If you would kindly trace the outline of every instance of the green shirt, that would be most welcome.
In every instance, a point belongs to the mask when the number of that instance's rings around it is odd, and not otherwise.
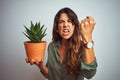
[[[59,41],[57,42],[51,42],[48,46],[48,60],[46,65],[48,68],[48,75],[46,75],[42,74],[47,78],[49,79],[47,80],[84,80],[84,77],[89,79],[93,77],[94,76],[96,72],[97,64],[96,60],[90,64],[86,64],[81,61],[81,65],[80,63],[81,68],[81,72],[78,74],[77,74],[73,77],[72,78],[68,76],[70,75],[66,74],[68,73],[64,71],[63,67],[64,67],[66,63],[66,59],[64,60],[62,64],[60,64],[60,56],[58,52],[58,50],[60,46],[60,42]]]

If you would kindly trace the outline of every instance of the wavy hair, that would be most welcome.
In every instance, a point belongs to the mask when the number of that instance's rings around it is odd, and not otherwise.
[[[73,25],[75,26],[73,34],[68,41],[68,45],[67,49],[68,57],[67,55],[68,59],[67,62],[65,66],[65,70],[67,71],[70,76],[80,72],[80,57],[79,59],[81,44],[80,46],[81,42],[80,37],[79,25],[79,21],[76,14],[75,15],[74,11],[69,8],[64,8],[59,11],[57,13],[54,19],[53,30],[53,34],[52,32],[53,37],[52,40],[56,42],[59,41],[63,40],[61,39],[63,38],[59,35],[58,30],[58,26],[59,18],[62,13],[66,13],[69,18],[72,22]]]

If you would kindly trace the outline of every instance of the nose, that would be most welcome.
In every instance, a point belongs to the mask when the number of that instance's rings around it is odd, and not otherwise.
[[[67,27],[68,26],[68,22],[64,22],[64,27]]]

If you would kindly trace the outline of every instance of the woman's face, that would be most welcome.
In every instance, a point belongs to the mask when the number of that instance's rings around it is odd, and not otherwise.
[[[63,39],[68,39],[73,35],[74,29],[75,26],[72,24],[72,22],[68,17],[66,13],[62,13],[60,16],[58,24],[58,31],[60,35]]]

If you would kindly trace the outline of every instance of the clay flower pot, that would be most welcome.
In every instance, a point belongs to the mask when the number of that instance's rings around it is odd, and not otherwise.
[[[32,62],[36,61],[40,61],[44,59],[44,57],[46,46],[46,41],[42,41],[39,43],[32,43],[29,41],[25,41],[24,43],[26,54],[28,61],[34,61]]]
[[[24,34],[30,41],[25,41],[24,44],[26,52],[26,54],[27,58],[25,58],[29,61],[35,62],[38,61],[36,62],[43,60],[44,58],[45,51],[46,45],[46,41],[42,41],[43,37],[45,37],[47,33],[46,34],[46,29],[48,28],[44,29],[44,25],[40,25],[40,22],[37,23],[37,21],[34,25],[32,21],[31,22],[31,26],[29,28],[25,26],[23,27],[25,27],[25,31],[23,32]]]

